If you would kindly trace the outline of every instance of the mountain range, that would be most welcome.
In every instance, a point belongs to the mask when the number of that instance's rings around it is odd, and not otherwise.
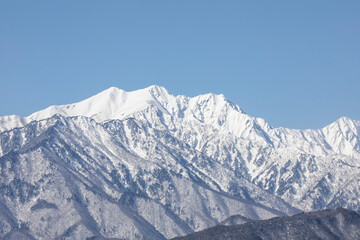
[[[78,103],[50,107],[26,117],[14,115],[0,117],[0,238],[17,239],[82,239],[86,238],[131,239],[165,239],[184,235],[217,225],[233,215],[239,215],[244,219],[257,220],[293,215],[299,212],[341,207],[356,210],[360,210],[360,122],[344,117],[321,129],[303,130],[271,127],[265,120],[249,116],[238,106],[227,100],[223,95],[207,94],[195,97],[173,96],[163,87],[152,86],[138,91],[128,92],[113,87]]]

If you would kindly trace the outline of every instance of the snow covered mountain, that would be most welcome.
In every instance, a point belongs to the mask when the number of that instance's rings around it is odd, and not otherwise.
[[[265,120],[249,116],[237,106],[228,101],[223,95],[207,94],[191,98],[184,96],[172,96],[164,87],[152,86],[142,90],[127,92],[113,87],[79,103],[50,107],[26,117],[12,115],[0,117],[0,214],[2,218],[0,225],[0,238],[20,235],[26,238],[52,239],[58,237],[75,239],[81,236],[138,239],[158,239],[175,237],[214,226],[232,215],[238,215],[255,220],[298,213],[297,209],[308,210],[339,207],[345,207],[360,210],[360,122],[343,118],[321,129],[313,130],[297,130],[271,127]]]

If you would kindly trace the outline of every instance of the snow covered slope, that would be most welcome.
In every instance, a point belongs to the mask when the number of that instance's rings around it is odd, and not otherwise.
[[[236,214],[252,219],[262,219],[277,215],[291,215],[298,211],[285,202],[303,210],[315,210],[330,207],[344,207],[360,210],[360,122],[345,117],[319,130],[301,130],[271,127],[264,119],[252,117],[226,99],[223,95],[207,94],[191,98],[184,96],[173,96],[163,87],[153,86],[138,91],[128,92],[113,87],[78,103],[50,107],[26,117],[14,116],[0,117],[0,161],[2,174],[0,180],[3,197],[0,202],[4,207],[3,214],[10,212],[13,217],[6,218],[7,234],[30,234],[35,237],[47,233],[51,238],[60,233],[71,232],[72,236],[86,234],[90,236],[117,237],[151,236],[156,239],[160,236],[168,238],[210,227]],[[70,226],[60,225],[59,230],[50,223],[48,228],[34,230],[36,226],[18,227],[31,220],[36,211],[40,220],[48,218],[46,211],[57,211],[57,224],[67,217],[58,213],[61,208],[71,209],[74,221],[69,221]],[[124,227],[117,227],[109,220],[116,211]],[[160,219],[169,218],[168,225],[164,225]],[[68,179],[75,184],[73,189]],[[122,229],[133,229],[126,232]]]
[[[210,161],[189,150],[179,153],[171,150],[163,163],[155,158],[142,158],[136,155],[125,146],[119,135],[115,135],[107,129],[123,124],[124,130],[130,134],[139,133],[130,122],[119,122],[109,123],[105,126],[85,117],[65,117],[57,115],[51,118],[30,123],[24,127],[1,133],[0,142],[2,153],[0,160],[0,208],[1,224],[0,238],[7,238],[20,232],[36,239],[82,239],[89,237],[123,238],[128,239],[164,239],[186,234],[213,226],[234,214],[240,214],[251,219],[265,219],[275,216],[295,214],[297,210],[251,183],[238,179],[230,173],[229,179],[242,186],[250,197],[266,199],[266,204],[273,207],[268,207],[255,201],[228,194],[217,187],[217,183],[190,162],[189,158],[198,157],[199,161]]]

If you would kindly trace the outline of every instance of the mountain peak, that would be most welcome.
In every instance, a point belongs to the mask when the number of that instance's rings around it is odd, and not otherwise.
[[[93,96],[102,95],[127,94],[133,94],[137,93],[142,94],[146,94],[147,92],[154,93],[162,93],[169,94],[165,87],[164,87],[157,85],[152,85],[150,86],[145,88],[132,91],[126,91],[124,90],[113,86],[108,88],[101,92]]]
[[[119,91],[123,91],[123,90],[113,86],[111,87],[110,87],[102,92],[108,92],[109,93]]]
[[[160,86],[156,85],[153,85],[149,87],[144,89],[144,90],[148,90],[152,95],[155,99],[162,98],[164,100],[168,100],[169,95],[170,96],[175,97],[169,93],[165,87]]]
[[[335,121],[338,123],[341,124],[354,124],[355,121],[348,117],[344,116]]]
[[[358,121],[353,120],[347,117],[343,116],[334,122],[324,128],[325,129],[330,129],[328,130],[334,129],[338,130],[346,131],[349,129],[354,132],[356,133],[360,133],[360,122]]]
[[[167,92],[166,88],[162,86],[156,85],[152,85],[144,89],[148,89],[150,91],[165,91]]]
[[[113,119],[122,119],[136,112],[151,106],[156,106],[160,98],[163,101],[167,101],[170,95],[165,88],[155,85],[142,89],[128,92],[116,87],[111,87],[103,91],[96,95],[77,103],[70,105],[58,106],[61,108],[67,110],[61,113],[67,116],[73,116],[77,115],[90,117],[100,122]],[[72,109],[73,106],[73,111],[67,111]]]

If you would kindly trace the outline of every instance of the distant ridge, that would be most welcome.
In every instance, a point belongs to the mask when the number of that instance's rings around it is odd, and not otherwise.
[[[266,220],[253,221],[239,225],[231,226],[218,226],[182,237],[173,238],[173,240],[237,240],[239,239],[254,240],[260,239],[265,240],[292,240],[315,239],[323,239],[329,240],[333,239],[354,240],[360,239],[360,213],[340,208],[339,209],[329,210],[324,210],[313,212],[299,214],[289,217],[277,217],[272,219]]]

